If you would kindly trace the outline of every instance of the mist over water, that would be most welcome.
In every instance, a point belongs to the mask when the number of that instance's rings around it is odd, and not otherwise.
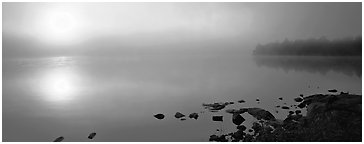
[[[281,40],[285,38],[296,39],[326,35],[330,39],[340,37],[361,35],[361,3],[301,3],[284,3],[280,4],[266,3],[119,3],[113,5],[105,3],[6,3],[3,6],[3,96],[3,130],[3,141],[51,141],[62,135],[66,141],[90,141],[87,137],[90,132],[97,132],[94,141],[207,141],[210,135],[216,133],[217,127],[224,132],[233,131],[236,126],[231,123],[231,116],[223,111],[214,113],[204,110],[201,104],[208,103],[245,100],[245,104],[228,105],[227,108],[258,107],[268,110],[278,119],[284,119],[289,111],[275,108],[284,103],[291,105],[295,103],[292,99],[302,94],[326,93],[329,88],[361,95],[361,57],[279,56],[253,56],[253,50],[257,44]],[[184,122],[173,117],[177,111],[187,115],[196,111],[200,116],[198,120],[188,119]],[[212,122],[211,116],[216,114],[223,115],[226,120],[221,123]],[[162,120],[154,119],[153,114],[162,113],[167,116]],[[245,115],[247,125],[251,125],[252,116]],[[279,101],[278,97],[283,97],[284,101]],[[258,97],[261,103],[255,102]]]

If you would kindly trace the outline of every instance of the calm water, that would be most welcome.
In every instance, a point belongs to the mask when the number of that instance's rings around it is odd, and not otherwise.
[[[287,57],[283,58],[271,57],[254,57],[247,54],[224,54],[204,56],[197,55],[181,56],[150,56],[106,57],[61,57],[18,59],[3,59],[3,141],[51,141],[60,136],[64,136],[66,141],[90,141],[86,138],[90,132],[98,133],[93,141],[208,141],[209,135],[217,133],[217,128],[227,132],[235,127],[231,122],[231,116],[222,111],[217,113],[203,112],[202,103],[233,101],[244,99],[248,103],[231,105],[227,108],[237,108],[243,106],[264,108],[270,111],[278,118],[284,119],[288,111],[279,109],[279,113],[275,112],[275,105],[279,105],[284,103],[293,104],[293,99],[301,94],[326,93],[327,89],[334,88],[352,93],[361,94],[361,58],[355,58]],[[189,119],[181,121],[173,117],[177,111],[187,115],[193,112],[197,112],[201,115],[198,120]],[[211,121],[211,115],[225,115],[223,123]],[[166,115],[165,120],[157,120],[152,116],[160,112]],[[260,104],[255,102],[256,97],[262,100]],[[279,101],[277,97],[283,97],[284,101]],[[245,124],[250,125],[247,120]]]

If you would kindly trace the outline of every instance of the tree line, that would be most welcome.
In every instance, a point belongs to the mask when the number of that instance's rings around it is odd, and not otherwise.
[[[329,40],[323,37],[316,39],[297,40],[291,41],[287,39],[281,42],[277,42],[269,43],[264,45],[258,44],[253,52],[254,55],[283,55],[306,56],[361,56],[362,50],[362,39],[360,35],[356,37],[350,37],[339,39]]]

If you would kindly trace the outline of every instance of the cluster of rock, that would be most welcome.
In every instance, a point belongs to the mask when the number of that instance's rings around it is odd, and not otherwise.
[[[236,132],[219,135],[211,135],[209,141],[216,141],[224,142],[231,141],[272,141],[293,141],[297,142],[302,141],[361,141],[361,95],[354,95],[343,92],[339,94],[317,94],[301,98],[295,98],[294,100],[299,103],[298,108],[307,108],[307,115],[305,116],[301,115],[301,110],[290,111],[286,118],[283,120],[276,119],[270,112],[260,108],[253,108],[229,109],[225,112],[233,114],[233,123],[238,125]],[[241,125],[241,121],[240,114],[247,112],[259,121],[254,122],[252,128],[248,130],[249,134],[245,131],[247,128]]]

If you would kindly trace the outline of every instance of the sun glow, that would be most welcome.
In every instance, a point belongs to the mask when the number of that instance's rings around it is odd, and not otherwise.
[[[56,7],[58,8],[46,9],[41,13],[39,19],[35,23],[35,27],[38,34],[38,38],[42,41],[46,43],[52,44],[63,45],[73,44],[79,42],[81,38],[84,23],[82,16],[79,11],[79,10],[66,7]]]

